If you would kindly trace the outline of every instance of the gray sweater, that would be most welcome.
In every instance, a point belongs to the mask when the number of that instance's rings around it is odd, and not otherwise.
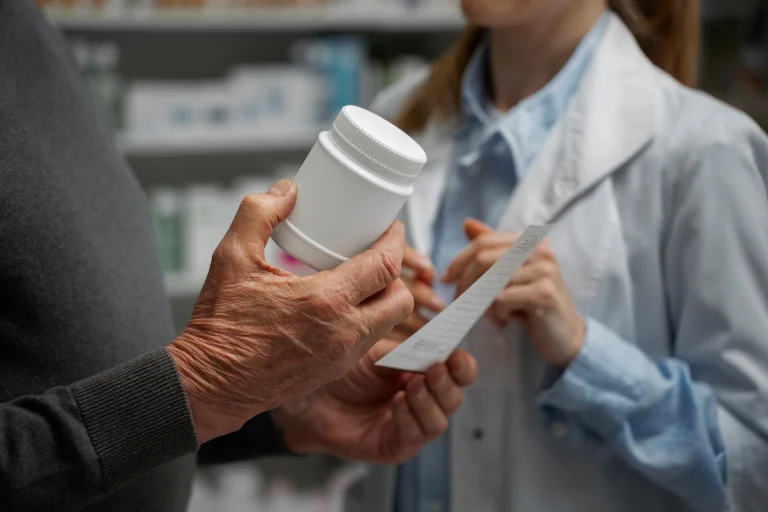
[[[174,332],[145,202],[140,186],[113,146],[110,134],[98,121],[65,41],[48,25],[31,0],[0,0],[0,511],[103,511],[180,512],[186,508],[198,445],[189,409],[174,364],[164,348],[173,338]],[[242,433],[220,440],[224,450],[246,456],[283,450],[267,417],[255,419]],[[232,458],[216,450],[215,442],[204,450],[212,461]]]

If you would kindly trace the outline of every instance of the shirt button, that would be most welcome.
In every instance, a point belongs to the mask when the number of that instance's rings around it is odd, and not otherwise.
[[[484,436],[484,433],[482,429],[478,428],[477,428],[473,430],[473,438],[476,440],[482,440]]]
[[[550,430],[553,435],[557,438],[563,438],[567,433],[567,427],[564,423],[560,422],[555,422],[550,426]]]
[[[438,501],[433,500],[428,503],[427,508],[427,512],[442,512],[443,508],[442,504]]]
[[[503,153],[505,148],[504,146],[504,142],[498,142],[494,147],[493,149],[494,153],[499,154]]]

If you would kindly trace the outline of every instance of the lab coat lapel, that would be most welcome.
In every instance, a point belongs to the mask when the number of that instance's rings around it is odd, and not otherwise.
[[[594,57],[593,63],[567,113],[553,130],[541,154],[517,189],[499,226],[502,231],[520,231],[528,225],[554,222],[582,196],[626,163],[653,139],[655,118],[655,95],[654,71],[625,25],[613,15],[612,20]]]
[[[433,241],[432,226],[437,215],[449,171],[450,159],[453,149],[453,136],[455,132],[455,126],[447,125],[431,124],[416,140],[426,152],[428,160],[415,182],[413,195],[406,205],[406,215],[409,241],[417,251],[427,255],[431,252]]]

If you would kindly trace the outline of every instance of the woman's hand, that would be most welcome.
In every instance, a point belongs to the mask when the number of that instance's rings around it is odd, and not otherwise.
[[[407,247],[403,261],[403,272],[401,279],[413,294],[415,305],[412,315],[402,323],[393,329],[388,338],[400,341],[404,341],[421,328],[429,321],[421,312],[424,308],[439,314],[446,306],[445,302],[434,292],[433,285],[435,277],[435,269],[429,258],[417,252],[412,247]]]
[[[585,322],[575,307],[562,277],[557,259],[546,239],[534,252],[523,267],[519,270],[507,287],[501,292],[487,314],[499,327],[503,327],[510,319],[520,320],[529,334],[540,357],[549,364],[559,368],[566,368],[581,350],[586,332]],[[489,226],[470,218],[464,227],[471,244],[452,262],[442,280],[447,283],[457,282],[457,295],[464,291],[497,261],[514,242],[518,236],[497,234]]]

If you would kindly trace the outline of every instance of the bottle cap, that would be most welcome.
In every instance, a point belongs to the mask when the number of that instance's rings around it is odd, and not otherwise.
[[[409,185],[420,172],[427,160],[426,154],[416,141],[388,121],[364,109],[354,106],[344,106],[337,116],[329,133],[330,140],[349,157],[364,167],[382,178],[398,184]]]

